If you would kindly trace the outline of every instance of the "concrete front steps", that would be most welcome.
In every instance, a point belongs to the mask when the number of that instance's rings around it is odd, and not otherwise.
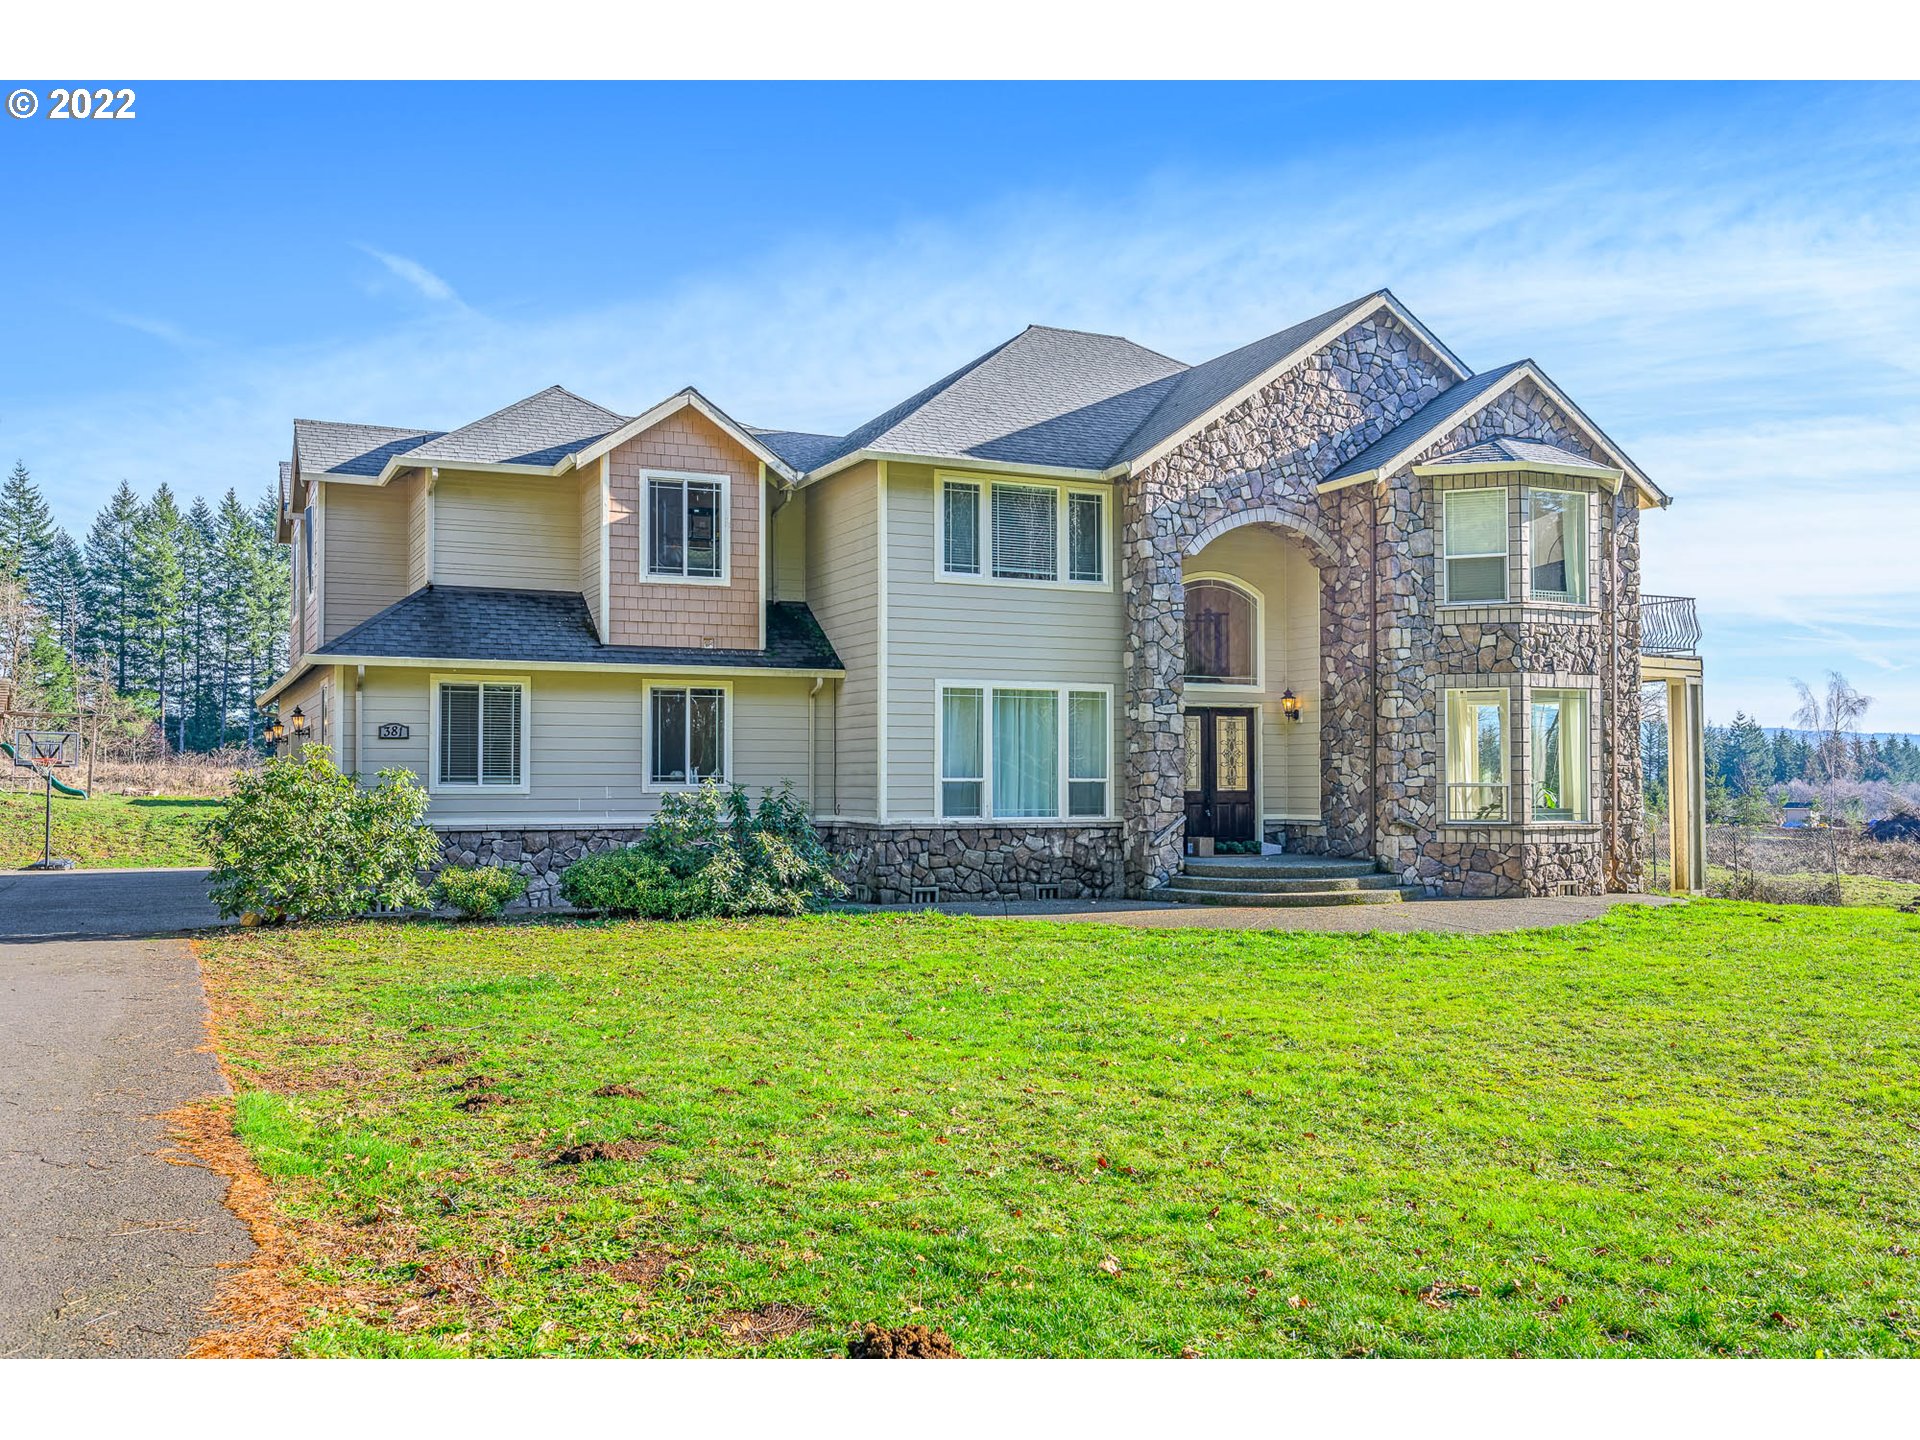
[[[1374,861],[1302,855],[1245,856],[1187,858],[1182,869],[1155,898],[1194,904],[1282,907],[1397,903],[1420,895],[1419,888],[1402,886],[1394,876],[1380,873]]]

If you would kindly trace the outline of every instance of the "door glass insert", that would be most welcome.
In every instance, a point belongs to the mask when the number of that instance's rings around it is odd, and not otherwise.
[[[1215,736],[1216,750],[1215,773],[1216,790],[1242,792],[1249,788],[1248,724],[1245,715],[1222,715],[1215,716]]]
[[[1202,787],[1202,754],[1203,732],[1201,716],[1189,713],[1185,718],[1184,763],[1184,788],[1190,792],[1199,792]]]

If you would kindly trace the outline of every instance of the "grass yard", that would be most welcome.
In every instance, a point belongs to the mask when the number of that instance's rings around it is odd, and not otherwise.
[[[216,799],[194,798],[95,796],[82,800],[56,795],[53,802],[53,853],[75,859],[82,868],[181,866],[203,866],[209,863],[194,831],[223,802]],[[42,792],[0,792],[0,868],[15,868],[43,855],[44,798]]]
[[[417,923],[219,935],[202,946],[242,1136],[269,1180],[308,1277],[328,1287],[290,1347],[307,1355],[832,1355],[865,1320],[944,1326],[965,1356],[1891,1355],[1920,1353],[1920,922],[1891,912],[1704,903],[1622,909],[1580,927],[1480,937],[1173,931],[897,914],[682,926],[551,922],[499,927]],[[621,1158],[545,1163],[587,1142],[626,1143]]]
[[[1880,876],[1842,872],[1840,879],[1842,903],[1851,906],[1901,906],[1920,899],[1920,882],[1891,879]],[[1780,888],[1773,893],[1785,895],[1803,894],[1827,884],[1831,875],[1806,870],[1780,873],[1764,872],[1760,878],[1764,883]],[[1707,882],[1710,891],[1725,893],[1736,881],[1736,873],[1728,867],[1708,865]]]

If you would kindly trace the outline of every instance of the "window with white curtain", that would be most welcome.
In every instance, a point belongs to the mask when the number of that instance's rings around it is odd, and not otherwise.
[[[1507,491],[1503,488],[1484,488],[1443,492],[1443,507],[1445,600],[1450,603],[1486,603],[1506,601],[1508,541]]]
[[[976,481],[943,475],[939,482],[939,572],[942,577],[1069,585],[1106,585],[1108,581],[1107,492],[1038,482]]]
[[[1453,823],[1502,822],[1508,819],[1506,710],[1508,692],[1497,690],[1452,690],[1445,692],[1446,742],[1445,769],[1445,816]]]
[[[1111,754],[1110,698],[1106,690],[1012,684],[943,686],[940,691],[939,805],[942,817],[1003,819],[1105,818],[1109,805]]]
[[[645,478],[647,525],[647,576],[653,579],[709,581],[726,579],[726,479],[721,476],[650,474]]]
[[[1585,822],[1590,818],[1588,772],[1588,694],[1583,691],[1537,691],[1532,692],[1530,704],[1531,727],[1530,750],[1532,817],[1537,822]]]
[[[650,786],[697,785],[706,780],[726,780],[727,734],[726,690],[718,687],[653,686],[648,689],[648,775]]]
[[[1539,489],[1529,491],[1528,539],[1529,543],[1530,591],[1533,598],[1579,604],[1587,601],[1587,497],[1584,493]]]
[[[475,786],[520,787],[523,783],[523,687],[520,683],[444,682],[438,686],[436,725],[437,730],[436,785],[440,787]]]

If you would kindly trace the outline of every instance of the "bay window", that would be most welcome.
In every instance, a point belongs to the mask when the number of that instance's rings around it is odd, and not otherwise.
[[[1584,493],[1537,489],[1529,491],[1529,537],[1530,594],[1532,598],[1583,605],[1587,598],[1587,497]]]
[[[525,759],[524,682],[462,681],[437,682],[434,715],[434,788],[525,788]]]
[[[977,481],[942,475],[938,485],[939,573],[943,578],[990,579],[1009,582],[1106,586],[1108,578],[1107,493],[1038,482]]]
[[[1508,817],[1506,712],[1508,695],[1502,690],[1450,690],[1445,693],[1445,819],[1451,823],[1504,822]]]
[[[706,582],[725,582],[726,576],[727,477],[649,472],[644,478],[646,539],[646,576],[655,580]]]
[[[649,787],[694,786],[708,780],[724,781],[728,776],[727,693],[723,687],[675,686],[648,686],[646,716]]]
[[[1483,488],[1443,492],[1444,568],[1444,600],[1449,603],[1497,603],[1507,601],[1508,514],[1505,488]]]
[[[944,685],[939,692],[940,749],[938,787],[940,814],[945,818],[1013,820],[1104,817],[1108,814],[1111,756],[1110,698],[1106,689],[1012,685]]]
[[[1589,819],[1588,750],[1588,694],[1583,691],[1536,691],[1532,693],[1530,707],[1531,726],[1530,751],[1532,818],[1538,822],[1583,822]]]

